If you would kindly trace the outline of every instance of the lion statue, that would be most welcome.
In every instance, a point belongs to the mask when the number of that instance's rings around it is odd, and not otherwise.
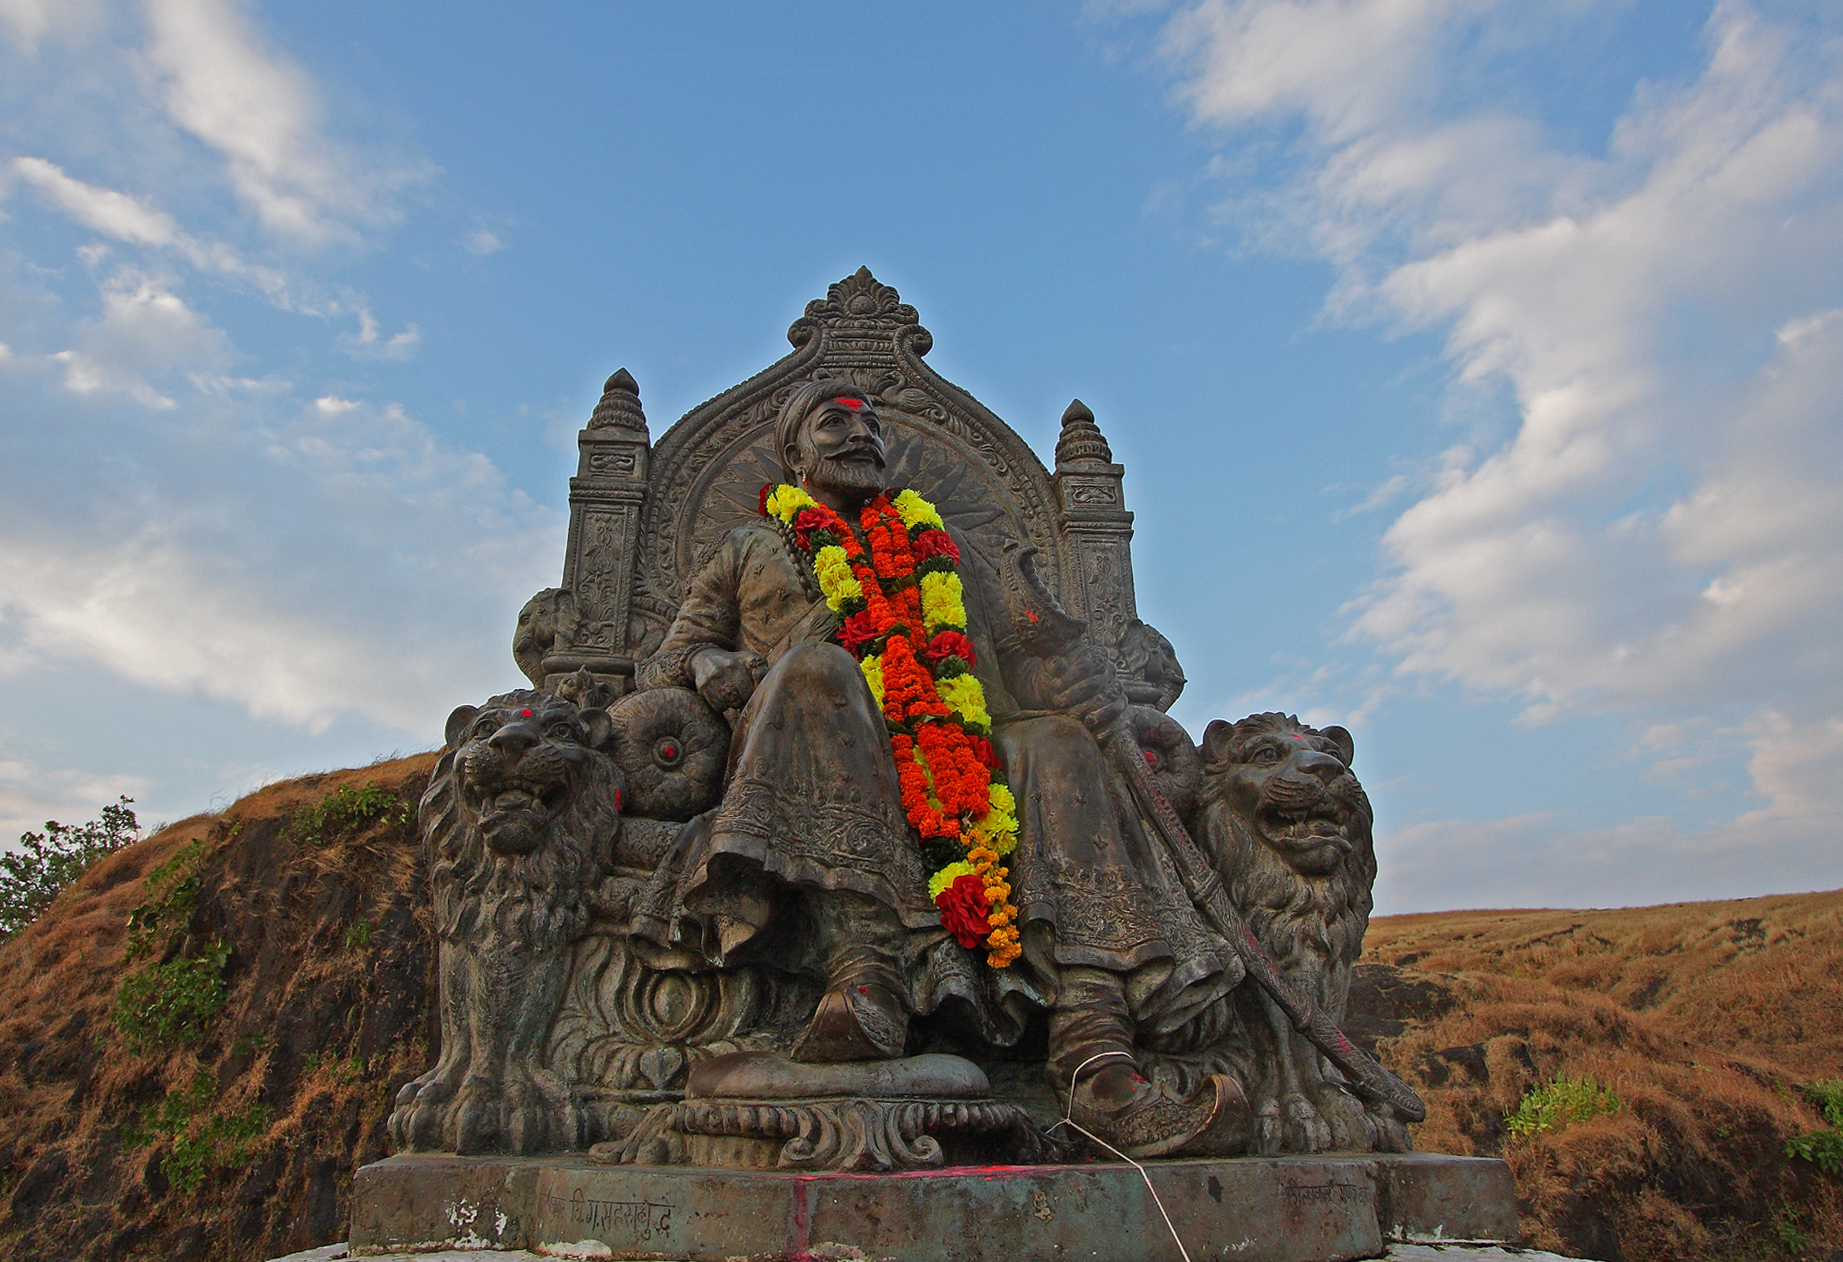
[[[587,930],[619,836],[623,776],[608,752],[614,726],[605,710],[579,707],[546,692],[519,690],[453,711],[446,724],[446,746],[420,805],[420,827],[429,864],[438,950],[441,1044],[438,1064],[400,1090],[388,1127],[398,1150],[526,1153],[580,1147],[594,1138],[575,1088],[544,1063],[546,1037],[566,991],[571,944]]]
[[[1338,726],[1315,729],[1287,715],[1263,712],[1234,723],[1212,721],[1202,742],[1202,781],[1197,810],[1200,835],[1249,929],[1287,977],[1336,1023],[1346,1014],[1352,972],[1367,926],[1376,871],[1370,803],[1350,767],[1354,745],[1349,731]],[[1255,1153],[1314,1152],[1335,1149],[1406,1151],[1408,1133],[1391,1114],[1365,1108],[1340,1075],[1262,990],[1244,983],[1236,996],[1257,1080],[1246,1084],[1256,1115]]]

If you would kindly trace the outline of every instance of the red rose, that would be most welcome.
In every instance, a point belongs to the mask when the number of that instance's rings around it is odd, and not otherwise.
[[[970,669],[976,662],[976,653],[970,640],[963,633],[952,630],[942,630],[934,635],[923,652],[923,657],[932,665],[936,666],[947,657],[954,656],[962,658]]]
[[[866,609],[845,619],[838,632],[838,641],[840,645],[855,655],[859,655],[862,648],[875,640],[879,633],[870,610]]]
[[[956,564],[962,559],[956,545],[948,533],[939,529],[928,529],[918,534],[911,544],[912,553],[918,563],[937,555],[944,556]]]
[[[830,529],[832,525],[830,515],[818,508],[809,506],[800,510],[792,520],[791,525],[799,545],[803,549],[810,548],[810,535],[814,530]]]
[[[944,925],[960,945],[969,949],[977,947],[988,933],[988,905],[982,879],[974,873],[958,876],[951,886],[944,889],[936,900]]]
[[[758,513],[763,516],[767,516],[767,500],[775,488],[773,483],[764,483],[760,489],[758,500]]]
[[[990,770],[1000,770],[1000,763],[992,744],[988,739],[967,732],[966,739],[973,755],[978,761]]]

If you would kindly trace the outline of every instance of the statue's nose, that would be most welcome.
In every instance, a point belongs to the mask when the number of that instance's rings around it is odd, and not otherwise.
[[[537,733],[531,725],[523,723],[511,723],[502,726],[494,732],[488,743],[501,753],[508,765],[516,765],[528,749],[537,743]]]
[[[1314,775],[1327,782],[1333,781],[1345,773],[1347,769],[1343,763],[1335,757],[1316,750],[1302,750],[1294,755],[1294,768],[1305,774]]]

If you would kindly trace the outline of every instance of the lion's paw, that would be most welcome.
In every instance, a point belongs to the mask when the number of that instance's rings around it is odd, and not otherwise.
[[[582,1147],[588,1127],[585,1113],[561,1079],[544,1071],[522,1067],[512,1069],[502,1081],[471,1074],[455,1095],[444,1131],[453,1151],[463,1154],[500,1153],[522,1155]]]
[[[1282,1126],[1284,1150],[1291,1152],[1314,1153],[1330,1150],[1334,1144],[1333,1130],[1306,1096],[1294,1094],[1286,1097],[1282,1106],[1284,1120]]]
[[[394,1145],[400,1151],[429,1151],[442,1149],[448,1109],[444,1108],[465,1077],[466,1063],[458,1061],[445,1061],[402,1087],[397,1094],[387,1127]]]

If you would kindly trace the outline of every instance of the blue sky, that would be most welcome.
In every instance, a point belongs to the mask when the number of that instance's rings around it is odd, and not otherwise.
[[[131,794],[147,820],[191,814],[271,779],[434,745],[448,708],[520,682],[506,645],[518,605],[559,575],[574,435],[614,367],[635,372],[656,439],[681,412],[777,358],[801,306],[862,263],[900,289],[936,337],[930,360],[1047,453],[1069,398],[1087,401],[1127,469],[1141,612],[1173,638],[1192,682],[1174,711],[1189,727],[1272,707],[1350,726],[1378,814],[1379,910],[1639,903],[1841,885],[1843,542],[1843,22],[1822,4],[1281,0],[1155,4],[583,6],[238,5],[224,0],[0,0],[0,680],[0,837]]]

